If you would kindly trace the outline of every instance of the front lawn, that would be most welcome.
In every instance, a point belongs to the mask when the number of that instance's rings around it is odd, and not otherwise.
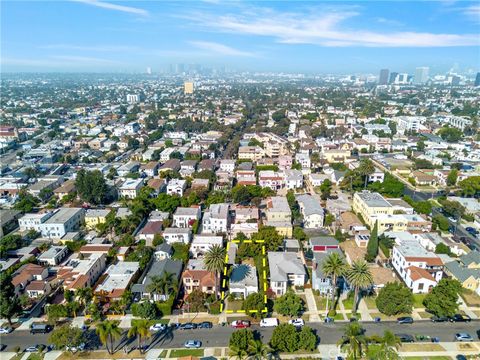
[[[226,309],[228,310],[237,311],[242,309],[243,301],[244,300],[227,300],[227,304]]]
[[[346,299],[342,300],[343,305],[345,309],[346,310],[351,310],[353,309],[354,299],[352,296],[348,296]]]
[[[467,289],[463,289],[463,290],[460,294],[460,295],[468,306],[472,307],[476,307],[480,306],[480,296],[472,291],[471,291]]]
[[[204,350],[202,349],[173,349],[175,350],[171,350],[169,357],[172,358],[178,358],[188,356],[197,356],[199,357],[204,356]]]
[[[441,351],[445,351],[445,350],[440,344],[430,343],[403,343],[400,347],[399,351],[404,352],[428,352]]]
[[[374,296],[367,296],[363,298],[368,309],[375,309],[377,308],[375,300],[376,300],[376,297]]]
[[[423,301],[426,295],[424,294],[413,294],[413,307],[416,308],[424,308]]]
[[[325,296],[320,296],[314,295],[315,300],[317,308],[318,311],[323,312],[325,311],[327,302],[327,297]]]

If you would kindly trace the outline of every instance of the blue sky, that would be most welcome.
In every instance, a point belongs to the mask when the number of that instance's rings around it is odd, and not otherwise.
[[[308,2],[296,1],[259,1],[255,2],[233,1],[119,1],[97,0],[55,1],[7,1],[2,1],[1,24],[1,63],[3,72],[22,71],[115,71],[142,72],[149,65],[153,71],[159,71],[171,63],[196,63],[209,66],[224,65],[230,68],[242,70],[315,72],[320,73],[349,73],[368,72],[377,73],[380,68],[386,67],[392,70],[412,72],[416,66],[430,66],[432,73],[444,73],[454,66],[463,71],[478,71],[480,66],[480,6],[478,2],[460,1],[419,1],[411,2],[389,1]]]

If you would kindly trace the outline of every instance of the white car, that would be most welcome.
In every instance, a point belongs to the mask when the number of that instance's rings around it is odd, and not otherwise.
[[[165,330],[167,326],[166,325],[161,323],[158,323],[153,325],[149,328],[150,330],[151,331],[156,332]]]
[[[455,339],[458,341],[462,341],[460,342],[467,341],[473,341],[473,337],[469,334],[467,333],[458,333],[455,335]]]
[[[13,331],[13,328],[11,327],[3,327],[1,328],[0,329],[0,334],[7,334]]]
[[[76,346],[67,346],[66,349],[67,351],[71,351],[73,353],[77,353],[75,352],[81,351],[81,352],[85,350],[85,343],[81,343],[78,347]]]
[[[293,319],[288,321],[288,323],[294,325],[296,327],[301,327],[305,325],[304,320],[300,318],[296,319]]]

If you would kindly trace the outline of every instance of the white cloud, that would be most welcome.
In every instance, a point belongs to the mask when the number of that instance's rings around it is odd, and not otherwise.
[[[136,15],[147,16],[149,15],[148,11],[139,8],[115,4],[102,1],[94,0],[71,0],[74,1],[79,2],[101,8],[113,10],[123,12],[134,14]]]
[[[190,41],[189,43],[196,47],[219,55],[228,56],[233,56],[252,57],[256,56],[254,53],[240,50],[218,43],[214,42],[200,41]]]
[[[473,5],[463,9],[463,13],[467,16],[477,21],[480,21],[480,5]]]
[[[205,28],[229,33],[264,36],[274,38],[277,42],[291,44],[312,44],[330,47],[352,46],[361,47],[440,47],[469,46],[480,45],[478,34],[449,34],[409,31],[386,31],[379,32],[362,29],[355,29],[343,25],[346,21],[361,14],[355,8],[343,8],[340,12],[333,9],[310,9],[304,13],[296,12],[278,12],[271,9],[261,8],[251,8],[242,13],[233,15],[228,14],[219,16],[211,13],[193,14],[189,16],[190,20]]]

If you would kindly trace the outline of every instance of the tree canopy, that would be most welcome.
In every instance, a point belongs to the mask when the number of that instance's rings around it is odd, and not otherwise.
[[[388,283],[382,288],[380,290],[376,299],[375,300],[378,310],[382,313],[389,316],[396,315],[402,313],[411,313],[413,304],[413,296],[411,290],[404,285],[398,282],[391,282],[393,283]]]
[[[424,299],[423,303],[427,310],[428,311],[437,316],[453,316],[457,311],[459,306],[458,299],[459,294],[462,289],[462,286],[458,280],[445,278],[440,280],[436,286],[432,290]]]

